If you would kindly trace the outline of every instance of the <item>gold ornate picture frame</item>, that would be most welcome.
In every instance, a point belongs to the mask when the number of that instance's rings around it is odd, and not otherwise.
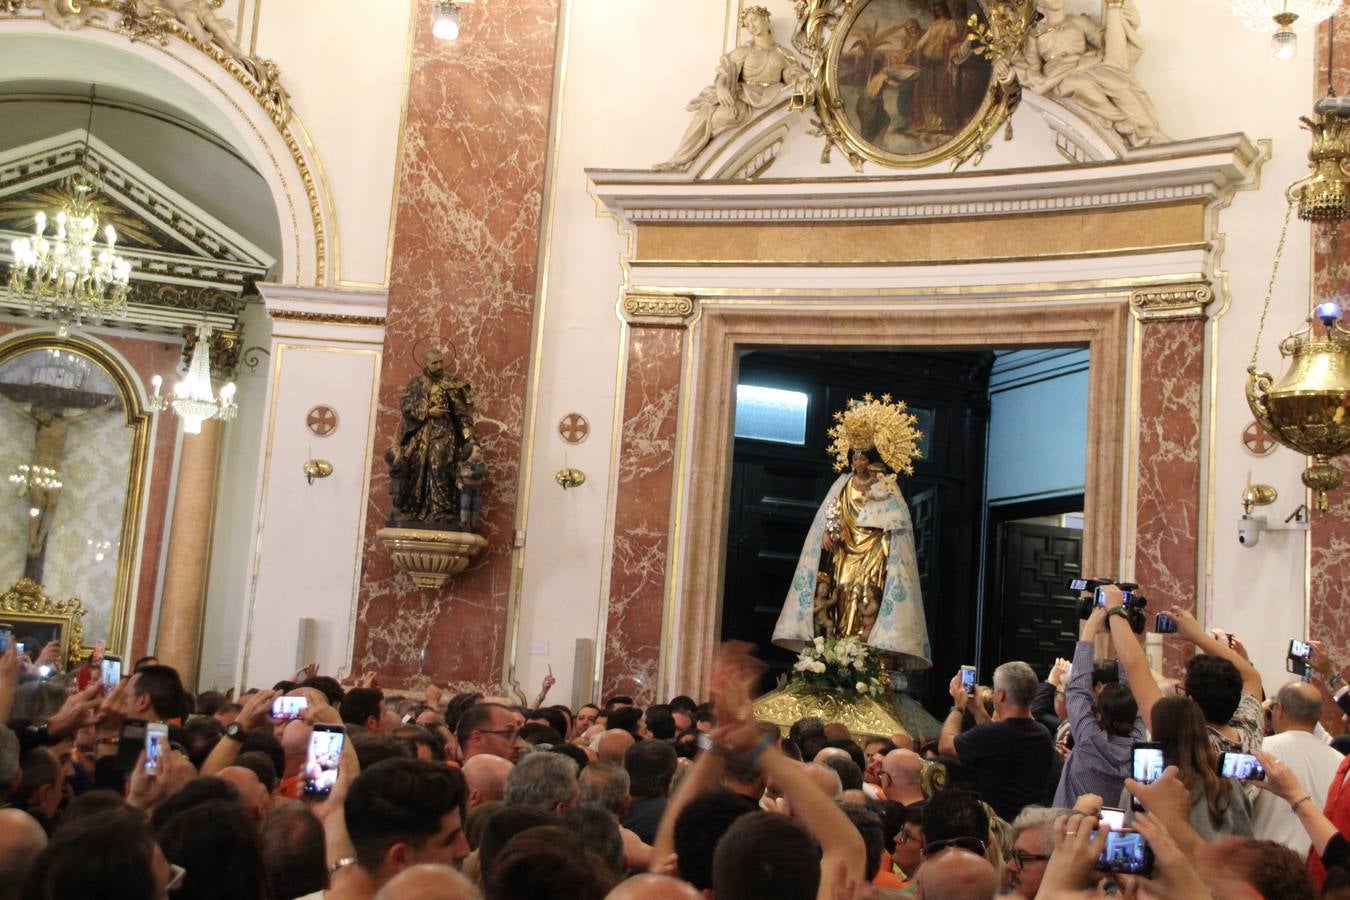
[[[105,623],[88,636],[90,643],[104,639],[109,652],[120,653],[125,649],[127,624],[134,595],[143,504],[150,450],[151,414],[143,405],[135,378],[122,361],[100,343],[76,334],[61,338],[50,332],[30,332],[0,341],[0,368],[26,354],[54,352],[80,358],[104,373],[118,404],[110,413],[130,431],[124,472],[116,476],[123,500],[121,512],[113,533],[106,535],[107,548],[89,548],[114,555],[110,597],[92,597],[79,590],[85,600],[46,600],[45,587],[24,576],[4,597],[16,594],[30,598],[30,605],[43,599],[57,615],[65,614],[63,604],[72,604],[77,611],[72,631],[77,639],[68,649],[63,646],[63,659],[77,660],[87,655],[82,617],[94,610],[91,618]],[[43,582],[54,583],[50,572]],[[13,508],[5,508],[0,513],[14,513]],[[8,494],[13,507],[13,492]]]
[[[54,639],[60,642],[60,660],[67,671],[78,667],[86,657],[83,642],[83,617],[85,613],[81,599],[55,600],[49,597],[40,585],[28,578],[22,578],[0,596],[0,621],[14,626],[13,640],[36,643],[29,654],[34,659],[46,643]]]
[[[996,132],[1005,124],[1021,98],[1016,82],[1001,83],[994,76],[994,62],[971,37],[970,16],[984,29],[999,29],[989,14],[996,0],[804,0],[801,4],[796,47],[810,56],[817,87],[815,133],[827,139],[821,161],[827,161],[832,147],[839,148],[859,172],[867,160],[889,168],[921,168],[950,159],[953,170],[972,158],[978,165]]]

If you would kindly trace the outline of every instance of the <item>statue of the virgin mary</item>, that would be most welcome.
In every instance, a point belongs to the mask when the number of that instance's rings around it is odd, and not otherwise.
[[[896,482],[898,473],[912,474],[922,435],[915,428],[916,418],[887,394],[878,400],[869,395],[849,401],[847,410],[836,414],[830,450],[836,458],[836,469],[844,473],[831,486],[808,531],[791,586],[772,637],[775,644],[795,651],[818,636],[858,636],[875,649],[891,654],[900,669],[930,668],[931,654],[919,581],[910,512]]]

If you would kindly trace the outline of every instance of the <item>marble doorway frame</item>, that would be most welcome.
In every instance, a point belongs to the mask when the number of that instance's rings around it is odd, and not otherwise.
[[[703,301],[693,328],[689,370],[680,404],[682,420],[688,410],[698,410],[678,471],[676,510],[687,519],[670,575],[676,579],[665,614],[662,667],[673,690],[694,695],[707,682],[720,630],[734,421],[734,393],[741,351],[774,347],[829,348],[962,349],[1087,345],[1090,351],[1084,571],[1118,572],[1125,565],[1127,423],[1137,421],[1128,380],[1131,334],[1130,291],[1082,302],[1060,300],[962,303],[784,301]]]

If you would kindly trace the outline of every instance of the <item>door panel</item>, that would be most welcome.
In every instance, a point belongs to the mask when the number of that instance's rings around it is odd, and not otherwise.
[[[995,658],[1002,661],[1019,660],[1030,663],[1040,677],[1046,677],[1056,658],[1065,655],[1076,641],[1079,630],[1077,595],[1067,590],[1067,582],[1081,574],[1082,531],[1075,529],[1011,522],[1003,525],[1002,551],[1001,622],[999,646]]]

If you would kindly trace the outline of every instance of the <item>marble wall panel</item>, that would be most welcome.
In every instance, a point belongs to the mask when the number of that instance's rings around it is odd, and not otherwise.
[[[487,0],[463,7],[461,39],[449,44],[431,35],[432,3],[419,0],[416,21],[386,332],[353,664],[355,670],[376,669],[391,682],[415,684],[431,679],[483,686],[497,682],[502,667],[524,405],[559,0]],[[439,590],[420,590],[396,570],[374,535],[389,514],[387,469],[381,456],[396,438],[400,425],[399,400],[421,352],[430,346],[444,346],[448,367],[474,385],[480,437],[489,470],[481,527],[491,545],[472,567]]]
[[[1173,603],[1194,611],[1196,600],[1200,501],[1201,391],[1204,373],[1203,360],[1204,320],[1198,319],[1145,323],[1140,330],[1140,372],[1138,430],[1137,524],[1134,580],[1150,600],[1149,616]],[[1179,641],[1164,641],[1164,669],[1176,673],[1188,655]]]
[[[1309,636],[1326,642],[1331,656],[1343,664],[1350,662],[1350,617],[1345,614],[1350,608],[1344,595],[1344,586],[1350,583],[1350,488],[1343,487],[1329,494],[1331,509],[1326,513],[1314,512],[1311,519]],[[1350,228],[1343,223],[1339,226],[1319,226],[1315,233],[1329,240],[1314,241],[1313,291],[1316,298],[1332,297],[1343,291],[1350,274]],[[1339,94],[1350,90],[1350,36],[1350,16],[1338,16],[1331,20],[1335,27],[1336,62],[1333,73],[1333,88]],[[1325,60],[1330,29],[1326,23],[1318,28],[1317,58]],[[1314,96],[1321,97],[1327,93],[1327,70],[1324,63],[1317,68]],[[1350,460],[1341,458],[1336,461],[1350,485]]]
[[[683,340],[684,328],[634,328],[630,333],[616,503],[612,567],[601,695],[628,694],[642,702],[654,702],[660,665],[662,618],[666,582]]]

